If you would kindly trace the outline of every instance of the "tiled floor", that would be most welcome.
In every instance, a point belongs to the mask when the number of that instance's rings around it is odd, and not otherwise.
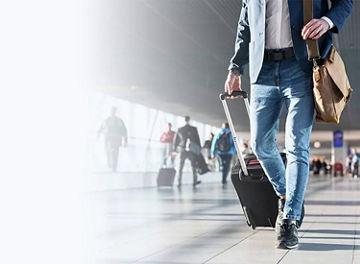
[[[360,179],[320,177],[311,177],[306,200],[306,216],[299,234],[301,236],[299,249],[291,251],[276,249],[274,230],[267,228],[259,228],[254,231],[248,227],[231,184],[224,188],[217,184],[204,184],[195,190],[190,186],[184,186],[181,190],[152,188],[89,193],[89,208],[87,214],[87,226],[89,231],[88,262],[96,264],[133,263],[152,264],[188,264],[207,263],[211,264],[274,263],[333,263],[360,264]]]

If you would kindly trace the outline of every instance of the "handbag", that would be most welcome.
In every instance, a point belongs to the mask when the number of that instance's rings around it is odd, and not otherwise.
[[[306,43],[308,55],[308,60],[313,62],[313,81],[314,85],[313,90],[316,113],[316,121],[330,123],[339,123],[341,114],[349,101],[352,91],[346,71],[344,63],[334,46],[332,46],[327,56],[322,64],[317,63],[321,57],[317,40],[307,39]],[[304,26],[313,18],[313,0],[303,0],[303,6]]]
[[[201,152],[201,146],[196,143],[195,143],[191,141],[190,140],[189,147],[189,151],[195,154],[195,155],[199,155]]]

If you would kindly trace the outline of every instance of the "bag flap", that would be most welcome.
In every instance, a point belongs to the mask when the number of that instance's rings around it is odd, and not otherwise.
[[[346,72],[344,63],[334,46],[333,45],[326,60],[325,61],[324,65],[335,84],[342,93],[346,99],[349,97],[352,91]]]

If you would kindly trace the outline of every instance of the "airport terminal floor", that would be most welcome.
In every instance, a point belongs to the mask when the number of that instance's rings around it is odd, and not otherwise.
[[[205,183],[195,189],[190,185],[185,185],[181,188],[151,188],[103,191],[89,193],[90,212],[97,224],[92,227],[92,242],[89,246],[91,263],[102,264],[129,263],[156,264],[190,264],[211,263],[215,264],[284,263],[324,263],[351,264],[360,263],[360,179],[353,179],[349,177],[311,176],[305,200],[306,212],[303,225],[299,231],[300,243],[299,248],[295,250],[275,249],[275,231],[270,228],[258,228],[254,231],[247,225],[231,182],[224,188],[218,183]]]

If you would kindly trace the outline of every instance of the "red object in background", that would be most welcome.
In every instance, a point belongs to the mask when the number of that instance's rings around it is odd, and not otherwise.
[[[161,134],[160,142],[165,143],[173,143],[174,135],[175,137],[175,132],[173,131],[166,131],[164,132],[163,132],[162,136]]]
[[[339,173],[340,171],[340,175],[343,176],[343,167],[342,163],[337,162],[337,163],[334,164],[334,170],[333,168],[334,174],[334,176],[336,176],[338,171]]]

